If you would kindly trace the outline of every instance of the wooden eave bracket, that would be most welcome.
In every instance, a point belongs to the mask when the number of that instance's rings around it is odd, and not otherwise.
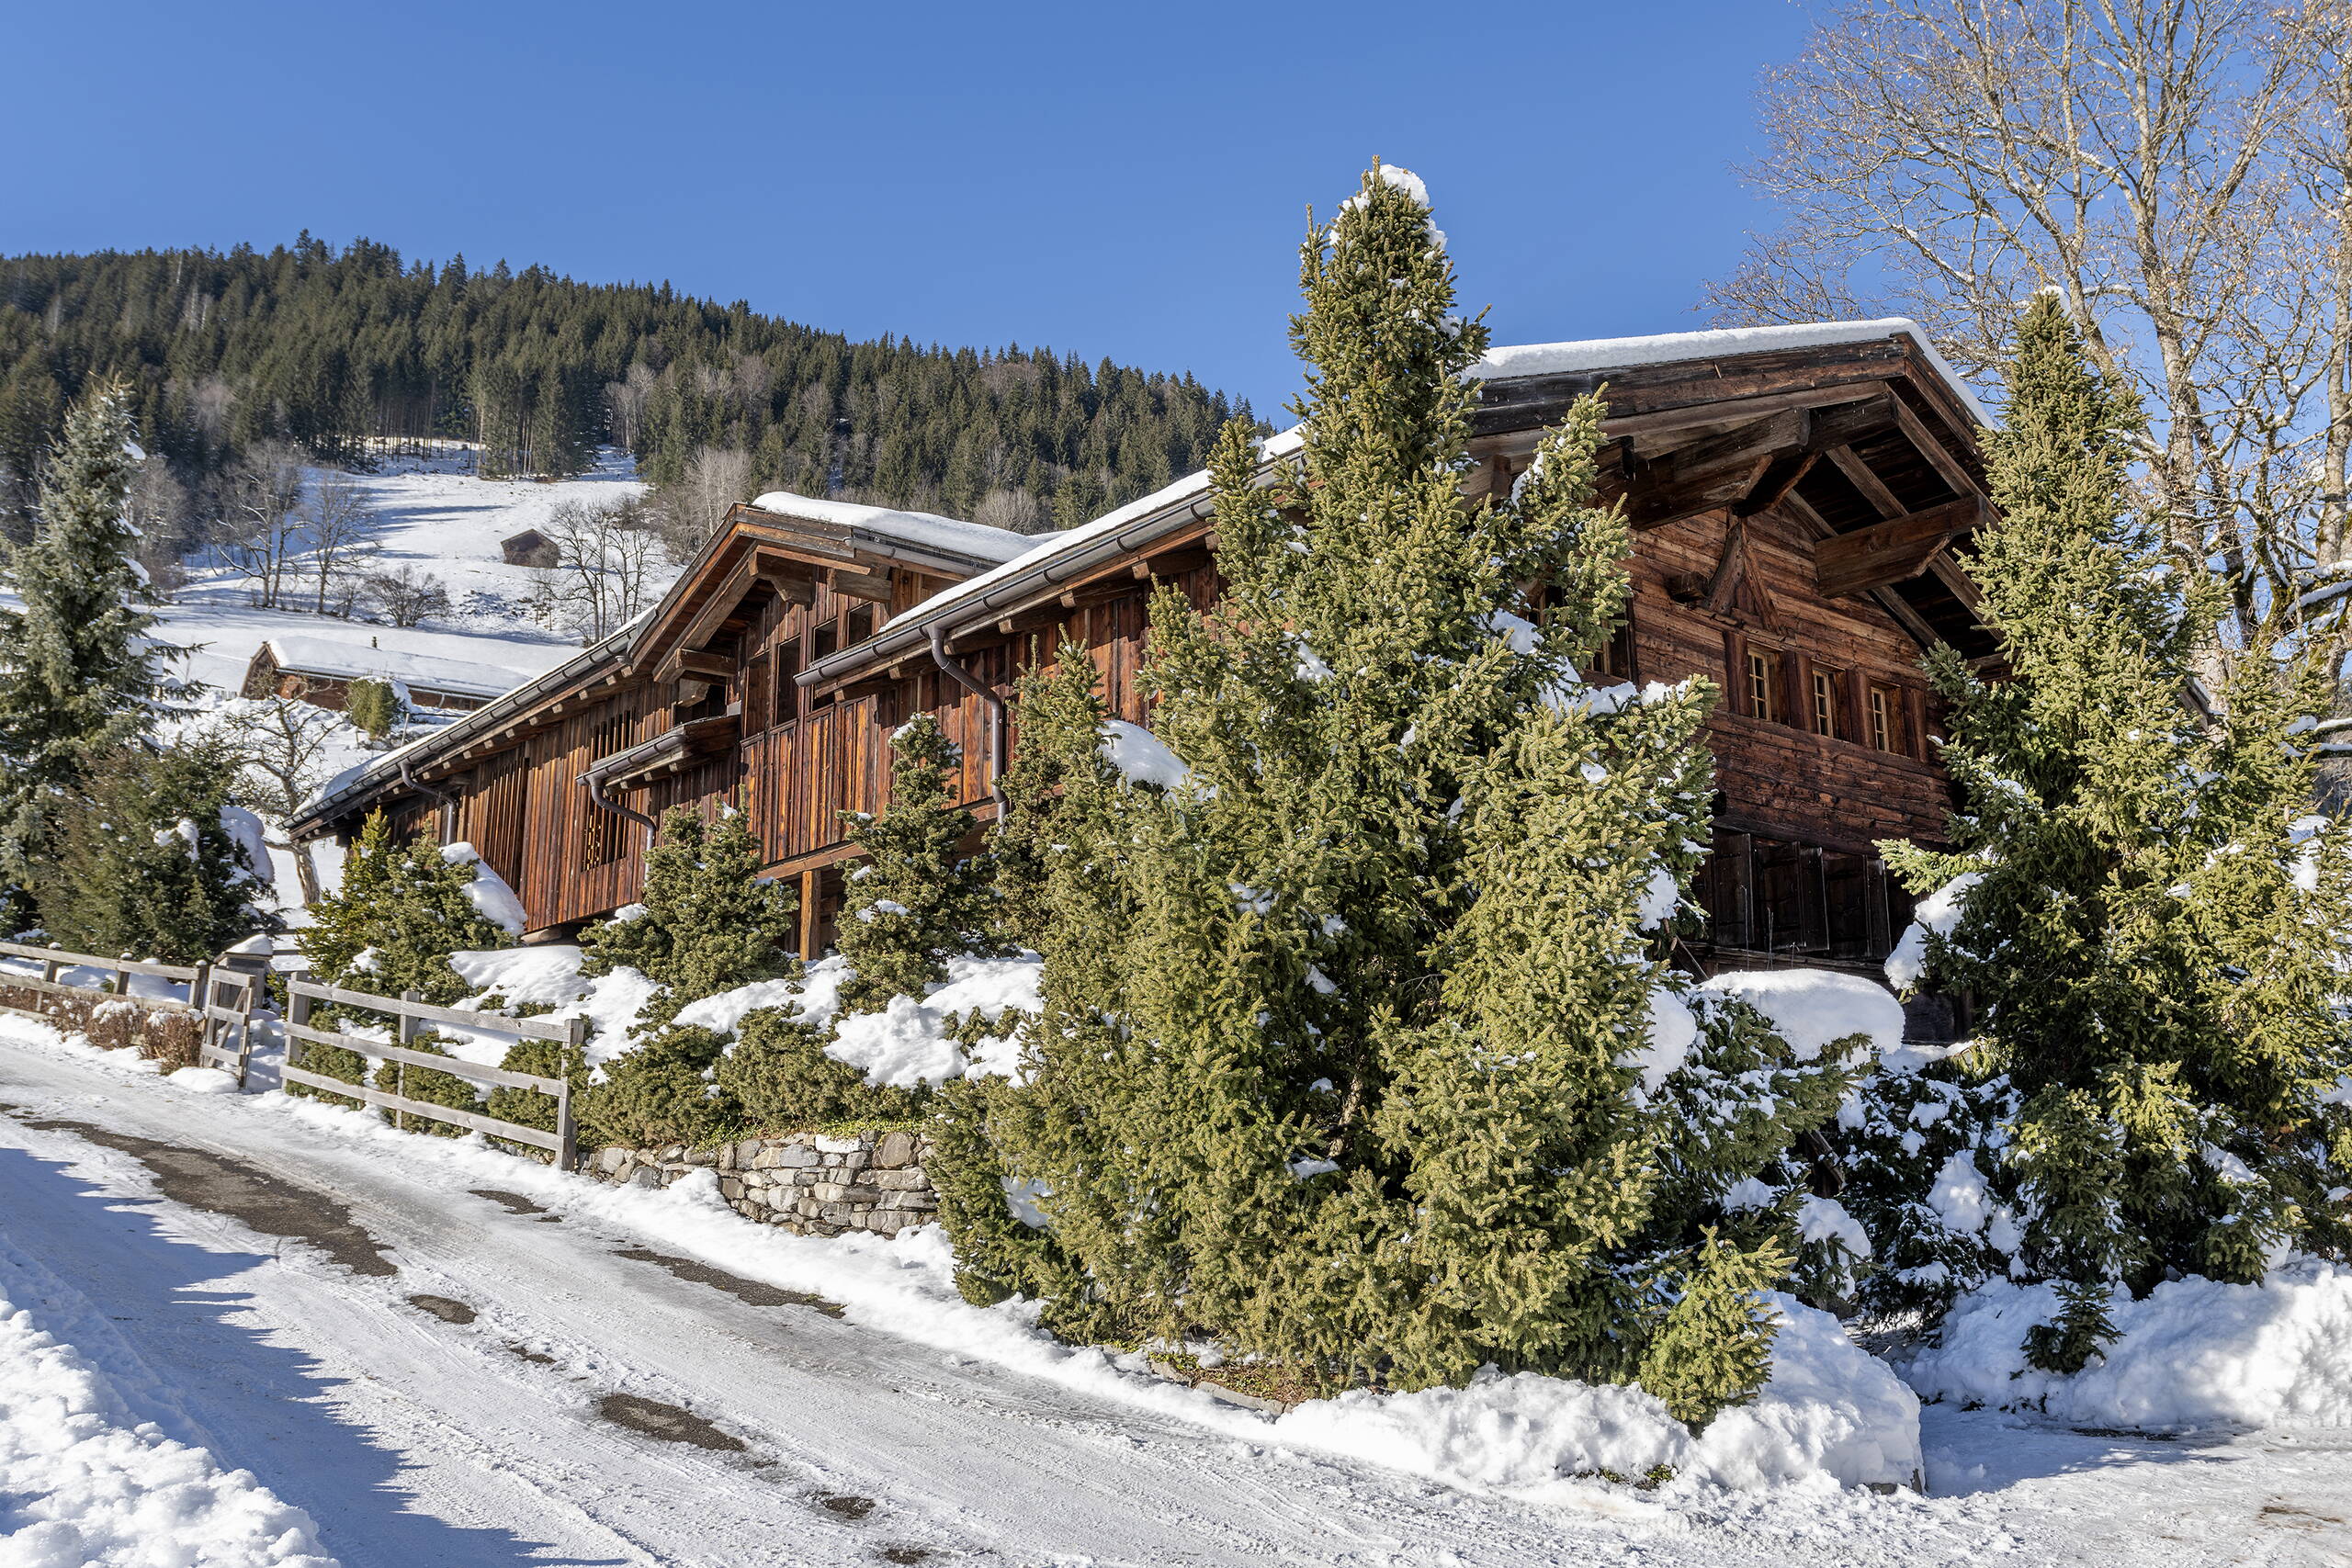
[[[1981,497],[1970,497],[1817,540],[1815,546],[1815,583],[1826,597],[1852,597],[1927,573],[1952,540],[1974,528],[1984,520],[1985,506]]]

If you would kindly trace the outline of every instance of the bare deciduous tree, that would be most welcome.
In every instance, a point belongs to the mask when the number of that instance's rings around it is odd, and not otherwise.
[[[364,488],[353,475],[340,469],[320,469],[300,507],[309,558],[306,573],[313,588],[313,613],[348,617],[365,586],[368,568],[379,548],[374,538],[379,524]]]
[[[169,598],[185,581],[184,553],[187,548],[191,528],[190,496],[163,457],[151,453],[139,465],[126,496],[126,518],[140,533],[135,557],[157,592]]]
[[[233,698],[205,717],[204,737],[217,739],[239,767],[236,798],[262,818],[275,835],[270,847],[292,851],[305,903],[316,900],[319,891],[310,856],[286,840],[287,825],[326,779],[336,758],[337,746],[349,740],[348,729],[336,714],[294,698]]]
[[[1981,374],[2002,362],[2021,302],[2039,289],[2056,289],[2083,327],[2104,371],[2137,391],[2151,421],[2143,479],[2180,558],[2222,572],[2236,596],[2231,642],[2243,649],[2315,607],[2312,589],[2346,572],[2345,476],[2352,423],[2352,272],[2347,272],[2347,171],[2352,169],[2352,4],[2316,0],[2282,10],[2264,0],[1839,0],[1794,64],[1767,75],[1762,111],[1770,151],[1749,175],[1787,218],[1711,296],[1724,320],[1751,322],[1901,312],[1917,317],[1965,371]]]
[[[1045,526],[1043,511],[1035,495],[1027,490],[993,489],[985,494],[971,516],[975,522],[1024,535],[1039,532]]]
[[[394,570],[375,572],[367,578],[366,593],[387,621],[396,627],[414,627],[427,618],[447,615],[451,602],[445,583],[435,575],[404,563]]]
[[[283,608],[302,532],[295,516],[304,488],[303,454],[290,444],[270,440],[250,446],[228,478],[217,546],[221,560],[247,580],[251,603],[260,608]]]
[[[661,533],[674,560],[682,563],[693,557],[718,525],[730,505],[751,499],[752,460],[750,453],[736,449],[704,446],[690,456],[677,482],[662,487],[653,501]]]
[[[595,503],[568,500],[552,509],[541,529],[556,547],[557,561],[530,604],[533,612],[591,643],[616,631],[654,602],[662,589],[664,546],[641,504],[628,501]]]

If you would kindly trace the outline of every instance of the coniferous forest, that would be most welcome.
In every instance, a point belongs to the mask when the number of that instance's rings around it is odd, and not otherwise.
[[[359,465],[408,441],[479,440],[484,475],[568,475],[584,471],[600,444],[627,447],[656,486],[676,485],[699,466],[752,493],[772,487],[948,513],[1031,532],[1072,524],[1201,466],[1216,430],[1238,410],[1193,379],[1028,348],[951,348],[886,337],[867,342],[681,294],[666,284],[585,284],[537,266],[471,271],[461,256],[436,266],[362,238],[340,251],[305,233],[290,246],[0,258],[0,528],[25,535],[41,453],[59,437],[65,408],[96,378],[120,378],[141,440],[196,496],[250,446],[288,441],[321,461]]]

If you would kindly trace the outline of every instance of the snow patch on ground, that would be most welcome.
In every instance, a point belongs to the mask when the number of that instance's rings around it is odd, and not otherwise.
[[[336,1568],[336,1560],[319,1551],[312,1520],[241,1470],[224,1472],[205,1449],[173,1440],[130,1408],[109,1379],[66,1338],[85,1330],[105,1333],[104,1322],[36,1261],[0,1240],[0,1563],[15,1568]]]
[[[1923,1396],[2008,1408],[2031,1408],[2068,1425],[2168,1430],[2301,1425],[2352,1426],[2352,1267],[2304,1259],[2289,1262],[2258,1285],[2229,1284],[2196,1278],[2163,1282],[2140,1302],[2119,1292],[2109,1310],[2119,1334],[2099,1360],[2071,1377],[2044,1373],[2028,1366],[2021,1346],[2029,1328],[2055,1319],[2061,1306],[2054,1286],[1991,1281],[1961,1297],[1943,1324],[1939,1345],[1918,1351],[1901,1371]]]

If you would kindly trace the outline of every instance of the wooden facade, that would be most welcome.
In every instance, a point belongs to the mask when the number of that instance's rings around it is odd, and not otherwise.
[[[1939,839],[1949,794],[1932,750],[1939,719],[1918,669],[1922,649],[1941,640],[1988,664],[1994,649],[1971,612],[1975,595],[1955,550],[1986,513],[1973,407],[1913,333],[1890,322],[1822,332],[1712,335],[1498,355],[1475,427],[1472,496],[1509,484],[1574,397],[1605,386],[1610,412],[1603,480],[1636,525],[1632,615],[1602,672],[1644,682],[1705,677],[1723,694],[1706,737],[1716,760],[1717,849],[1696,888],[1709,924],[1690,953],[1703,966],[1776,961],[1860,964],[1882,956],[1909,913],[1871,846],[1883,838]],[[368,809],[475,846],[519,894],[539,935],[559,935],[635,897],[651,820],[673,804],[747,812],[773,874],[802,878],[805,949],[826,941],[843,863],[857,854],[840,815],[884,803],[890,729],[913,712],[933,711],[962,750],[961,798],[987,818],[993,771],[1018,739],[1003,706],[1021,671],[1069,637],[1091,654],[1114,714],[1148,723],[1136,689],[1148,593],[1169,582],[1204,606],[1219,592],[1205,482],[1198,476],[1042,547],[992,530],[894,525],[892,513],[844,524],[835,502],[741,506],[648,619],[310,807],[297,833],[352,835]]]

